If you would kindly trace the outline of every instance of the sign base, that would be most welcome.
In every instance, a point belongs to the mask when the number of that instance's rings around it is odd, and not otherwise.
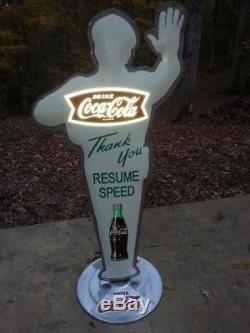
[[[85,310],[93,317],[105,322],[112,323],[129,323],[143,318],[153,311],[160,301],[162,294],[162,281],[160,275],[153,265],[143,258],[137,257],[137,266],[139,269],[140,273],[126,281],[116,282],[106,281],[99,279],[99,274],[102,268],[102,264],[101,259],[96,260],[85,269],[78,280],[77,291],[77,295],[80,303]]]

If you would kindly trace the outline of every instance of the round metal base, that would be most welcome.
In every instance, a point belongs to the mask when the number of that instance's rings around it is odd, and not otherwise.
[[[157,270],[149,262],[142,258],[138,257],[137,260],[137,266],[140,271],[140,273],[126,281],[118,282],[113,282],[100,280],[98,276],[102,268],[102,263],[100,259],[92,263],[84,270],[79,279],[77,287],[77,296],[83,308],[92,316],[102,321],[112,323],[129,323],[143,318],[155,309],[159,302],[162,295],[162,280]]]

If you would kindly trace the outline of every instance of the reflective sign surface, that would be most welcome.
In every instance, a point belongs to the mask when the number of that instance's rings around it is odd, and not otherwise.
[[[133,21],[121,11],[112,9],[99,14],[91,22],[89,28],[89,36],[92,59],[96,66],[96,70],[89,75],[76,75],[43,98],[37,103],[34,109],[34,117],[39,123],[49,126],[65,125],[69,139],[82,149],[84,158],[82,167],[88,189],[98,238],[102,255],[102,267],[99,271],[100,280],[119,281],[129,279],[140,272],[136,264],[138,235],[143,193],[149,170],[149,150],[147,140],[149,127],[155,105],[159,105],[173,89],[181,77],[182,30],[184,19],[184,13],[181,7],[171,2],[170,7],[166,5],[161,7],[155,18],[155,27],[145,36],[148,45],[157,57],[154,68],[142,67],[136,68],[131,66],[134,54],[139,44],[139,36],[138,31]]]

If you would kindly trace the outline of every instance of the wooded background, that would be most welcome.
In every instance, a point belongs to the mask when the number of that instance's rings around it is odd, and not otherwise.
[[[56,87],[74,73],[89,74],[94,69],[90,56],[89,42],[86,33],[89,21],[99,12],[111,7],[117,7],[131,16],[139,27],[142,41],[133,65],[154,65],[155,58],[143,38],[144,32],[153,27],[155,12],[162,1],[150,0],[89,0],[17,0],[7,1],[0,0],[0,194],[0,228],[10,228],[20,225],[25,225],[90,216],[90,208],[86,187],[82,179],[81,153],[67,141],[64,127],[51,130],[39,126],[31,116],[32,104],[45,93]],[[153,153],[151,160],[152,168],[151,179],[145,191],[144,207],[154,207],[248,194],[250,190],[250,79],[250,39],[249,0],[182,0],[189,14],[185,35],[184,60],[185,74],[174,94],[158,111],[153,121],[149,139]],[[220,211],[217,220],[221,221]]]
[[[95,14],[110,7],[117,7],[127,13],[135,20],[143,37],[144,32],[152,27],[155,11],[162,2],[155,0],[115,0],[111,1],[99,0],[86,1],[82,0],[0,0],[0,115],[2,119],[13,115],[24,114],[30,114],[31,107],[36,99],[59,84],[74,73],[89,73],[94,69],[90,59],[89,44],[86,34],[88,23]],[[249,0],[181,0],[188,10],[189,16],[185,39],[184,61],[186,74],[176,94],[180,105],[179,114],[191,107],[197,83],[198,64],[205,64],[210,72],[220,67],[230,69],[227,79],[227,93],[236,94],[248,94],[250,70],[249,62],[250,50],[250,29],[249,24],[250,4]],[[133,65],[153,65],[155,58],[142,38],[142,42]]]

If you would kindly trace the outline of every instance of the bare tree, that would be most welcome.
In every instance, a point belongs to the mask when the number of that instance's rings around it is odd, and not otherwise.
[[[244,39],[245,35],[247,22],[248,18],[249,4],[249,0],[240,0],[240,7],[239,14],[237,31],[233,57],[231,71],[231,78],[230,91],[234,93],[239,92],[240,88],[241,65],[240,57],[240,53]]]
[[[214,4],[213,19],[213,31],[212,42],[212,46],[211,50],[210,59],[209,70],[212,71],[213,71],[214,67],[215,54],[216,48],[217,28],[218,14],[218,0],[214,0]]]
[[[188,22],[186,30],[185,46],[184,51],[184,75],[183,80],[179,88],[178,95],[180,102],[180,107],[178,111],[174,116],[177,120],[183,116],[185,112],[191,108],[196,88],[198,69],[200,52],[201,36],[202,32],[203,10],[203,6],[204,0],[188,0]]]

